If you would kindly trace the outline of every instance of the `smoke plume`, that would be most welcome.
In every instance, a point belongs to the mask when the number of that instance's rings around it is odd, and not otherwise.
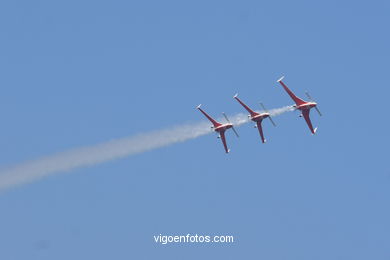
[[[43,177],[58,173],[69,171],[76,168],[85,167],[141,153],[188,140],[193,139],[206,134],[212,133],[209,122],[203,121],[198,123],[181,125],[161,130],[153,131],[110,141],[91,146],[81,147],[29,161],[23,162],[7,169],[0,171],[0,190],[4,190],[20,184],[31,182]],[[229,119],[235,126],[239,126],[249,121],[248,117],[244,114],[236,114]],[[281,108],[269,110],[270,116],[276,116],[288,111],[293,110],[291,106]]]

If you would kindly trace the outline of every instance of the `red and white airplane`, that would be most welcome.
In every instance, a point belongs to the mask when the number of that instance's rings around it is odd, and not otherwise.
[[[310,111],[311,108],[315,108],[321,117],[322,115],[317,106],[317,104],[311,97],[308,92],[305,92],[310,101],[307,101],[303,100],[295,95],[283,82],[284,76],[278,80],[278,81],[293,100],[296,104],[297,105],[294,105],[295,108],[301,111],[301,117],[303,116],[312,134],[316,133],[317,128],[313,128],[309,115]]]
[[[207,113],[200,108],[202,106],[200,105],[196,107],[199,110],[212,122],[213,126],[211,127],[215,132],[219,133],[218,139],[219,138],[221,138],[224,148],[226,153],[229,153],[230,149],[228,149],[226,142],[225,132],[226,130],[231,128],[233,130],[237,137],[239,137],[238,133],[237,132],[234,128],[233,124],[231,123],[230,122],[225,113],[222,113],[225,118],[228,122],[228,123],[223,124],[218,122],[207,114]]]
[[[262,127],[262,123],[263,119],[268,118],[269,118],[271,122],[275,127],[276,125],[270,116],[263,104],[261,102],[260,104],[264,110],[264,112],[263,113],[259,113],[254,111],[245,104],[238,98],[238,94],[237,94],[232,98],[234,98],[251,114],[247,116],[256,123],[255,127],[257,127],[259,131],[261,138],[262,142],[264,143],[266,142],[266,138],[265,140]]]

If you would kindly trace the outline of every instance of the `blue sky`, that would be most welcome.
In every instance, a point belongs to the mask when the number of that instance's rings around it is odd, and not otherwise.
[[[0,194],[0,259],[177,259],[239,259],[389,259],[390,220],[390,171],[387,163],[390,125],[388,117],[389,34],[389,3],[385,1],[126,1],[6,1],[0,2],[0,69],[1,167],[76,147],[93,144],[182,123],[204,120],[195,108],[200,102],[210,114],[243,112],[242,107],[231,98],[237,92],[248,105],[254,106],[261,100],[269,109],[293,103],[275,81],[285,74],[285,83],[301,97],[307,89],[318,102],[324,117],[312,113],[312,121],[318,128],[317,136],[312,136],[302,118],[296,112],[275,117],[277,128],[265,121],[264,130],[269,143],[261,144],[257,130],[246,124],[239,128],[240,140],[227,133],[231,154],[225,155],[219,141],[212,135],[131,157],[50,177]],[[198,244],[162,245],[154,243],[153,236],[160,234],[230,234],[235,236],[235,244],[213,245]]]

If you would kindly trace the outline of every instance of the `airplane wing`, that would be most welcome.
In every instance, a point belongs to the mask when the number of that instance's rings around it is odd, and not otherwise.
[[[201,112],[211,121],[215,128],[216,127],[223,125],[212,118],[212,117],[208,115],[205,111],[200,108],[202,106],[200,105],[196,107],[198,108],[197,109]]]
[[[283,77],[278,80],[278,81],[289,95],[298,106],[303,104],[307,102],[303,100],[295,95],[283,82],[284,81],[282,81],[284,77]]]
[[[310,129],[310,131],[313,133],[311,134],[315,134],[317,128],[313,129],[313,127],[309,116],[310,110],[311,109],[306,109],[302,111],[302,114],[307,124]]]
[[[259,113],[255,112],[244,103],[238,98],[238,94],[237,94],[232,98],[234,98],[248,111],[252,117],[258,115],[258,114]]]
[[[225,133],[225,131],[221,131],[220,134],[221,139],[226,153],[230,153],[228,152],[230,151],[227,147]]]
[[[263,120],[259,121],[256,122],[257,126],[258,129],[261,137],[262,142],[265,143],[266,141],[263,134],[262,125],[262,121]]]

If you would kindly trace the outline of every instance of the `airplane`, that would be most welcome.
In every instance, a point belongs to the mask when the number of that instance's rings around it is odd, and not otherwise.
[[[305,92],[306,96],[308,97],[310,101],[307,101],[303,100],[295,95],[283,82],[284,76],[277,80],[293,100],[293,101],[297,104],[293,106],[297,109],[301,111],[301,113],[300,117],[302,117],[303,116],[310,130],[313,135],[316,133],[317,128],[313,128],[309,115],[310,111],[311,108],[315,108],[319,115],[322,116],[322,115],[317,106],[317,104],[311,97],[308,92]]]
[[[237,94],[232,98],[234,98],[251,114],[247,116],[256,123],[255,128],[257,127],[259,131],[262,142],[263,143],[267,142],[266,141],[266,138],[265,140],[262,127],[262,123],[263,119],[268,118],[269,118],[271,122],[275,127],[276,125],[267,111],[263,104],[261,102],[260,104],[264,110],[264,112],[263,113],[259,113],[254,111],[245,104],[238,98],[238,94]]]
[[[232,123],[231,124],[225,113],[222,113],[228,123],[223,124],[218,122],[211,117],[204,111],[200,108],[202,106],[200,105],[196,108],[200,111],[212,122],[213,126],[211,127],[215,132],[219,133],[218,139],[219,138],[221,139],[226,153],[228,153],[230,152],[230,148],[229,150],[226,143],[225,132],[226,130],[231,128],[234,132],[237,137],[239,137],[239,136]]]

